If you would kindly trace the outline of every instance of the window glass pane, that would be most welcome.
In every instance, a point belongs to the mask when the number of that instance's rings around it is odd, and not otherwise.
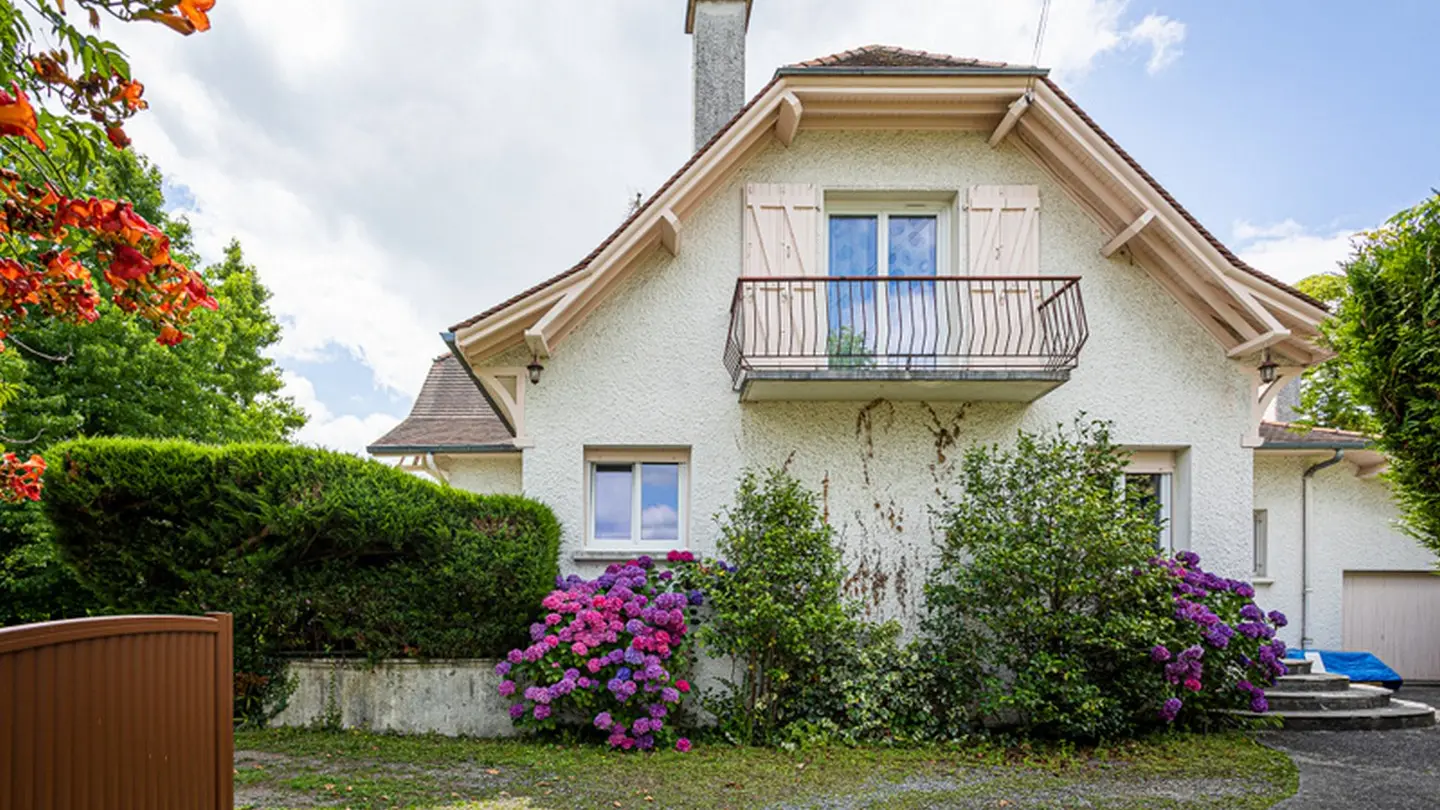
[[[1127,494],[1132,497],[1138,497],[1142,503],[1154,503],[1157,507],[1155,519],[1156,523],[1156,544],[1159,549],[1166,552],[1170,551],[1170,529],[1169,525],[1171,508],[1170,487],[1171,476],[1167,474],[1133,474],[1126,474]]]
[[[641,465],[642,470],[641,509],[641,538],[647,540],[679,540],[680,478],[680,465],[673,463],[646,463]]]
[[[828,331],[827,352],[831,357],[831,365],[867,365],[875,354],[880,315],[877,311],[875,281],[854,281],[832,282],[827,286]],[[830,216],[829,221],[829,276],[872,277],[878,275],[878,217],[874,215],[862,216]]]
[[[629,464],[597,464],[593,466],[594,486],[594,502],[592,506],[594,517],[593,537],[598,540],[630,540],[632,536],[632,507],[633,466]]]
[[[1254,514],[1253,555],[1253,572],[1255,576],[1262,577],[1267,576],[1267,531],[1268,515],[1267,510],[1255,510]]]
[[[887,354],[894,357],[909,357],[932,358],[936,353],[940,323],[937,312],[934,281],[901,281],[887,283],[888,319],[886,334]],[[933,216],[889,216],[888,221],[888,276],[935,276],[937,264],[937,218]]]

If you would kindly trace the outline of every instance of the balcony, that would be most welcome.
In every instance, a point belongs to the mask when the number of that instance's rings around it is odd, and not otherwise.
[[[741,277],[736,284],[724,361],[742,401],[791,400],[944,400],[1031,402],[1067,381],[1089,334],[1077,276],[925,276]]]

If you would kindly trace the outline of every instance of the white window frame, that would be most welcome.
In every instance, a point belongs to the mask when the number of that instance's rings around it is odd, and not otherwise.
[[[1176,456],[1173,451],[1137,450],[1131,452],[1124,471],[1124,476],[1158,476],[1160,480],[1156,488],[1160,507],[1158,518],[1161,522],[1157,532],[1156,544],[1159,551],[1169,554],[1175,551]]]
[[[1262,579],[1268,578],[1268,509],[1254,509],[1253,514],[1253,578]]]
[[[873,216],[877,217],[877,280],[889,277],[888,257],[888,219],[892,216],[923,216],[932,215],[936,217],[936,277],[953,276],[952,251],[955,240],[952,222],[954,195],[939,196],[934,192],[892,192],[867,196],[854,193],[832,192],[826,194],[821,237],[821,264],[827,276],[832,276],[829,253],[830,219],[836,215],[844,217]]]
[[[586,449],[584,455],[584,485],[585,545],[589,550],[660,551],[689,548],[690,485],[690,450],[686,448],[644,448],[598,447]],[[595,538],[596,465],[628,464],[632,467],[631,537],[627,540],[599,539]],[[641,464],[678,464],[677,531],[679,537],[675,539],[643,539],[642,506],[643,493]]]

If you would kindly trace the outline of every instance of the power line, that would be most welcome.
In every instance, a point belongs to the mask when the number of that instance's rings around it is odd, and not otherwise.
[[[1031,67],[1038,67],[1040,63],[1040,57],[1045,33],[1047,25],[1050,0],[1042,0],[1040,15],[1037,28],[1031,63]],[[1031,75],[1029,88],[1026,95],[1032,94],[1036,79]]]

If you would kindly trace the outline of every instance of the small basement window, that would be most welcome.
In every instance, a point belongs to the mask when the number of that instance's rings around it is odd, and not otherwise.
[[[587,494],[586,544],[590,549],[665,550],[685,547],[687,543],[689,450],[650,450],[592,449],[586,451]]]

